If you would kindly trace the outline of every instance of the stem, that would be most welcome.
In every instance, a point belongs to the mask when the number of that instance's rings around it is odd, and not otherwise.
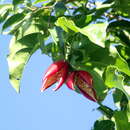
[[[97,103],[101,106],[97,109],[100,111],[104,114],[110,119],[112,118],[113,114],[114,111],[110,108],[104,105],[99,102]]]

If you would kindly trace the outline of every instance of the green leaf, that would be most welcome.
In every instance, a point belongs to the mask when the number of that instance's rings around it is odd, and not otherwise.
[[[100,102],[99,104],[100,106],[96,109],[98,110],[104,115],[108,118],[111,119],[113,115],[113,110],[110,108],[106,106],[101,104]]]
[[[2,14],[1,12],[0,19],[0,23],[1,23],[5,21],[9,14],[9,10],[4,11]]]
[[[130,122],[130,99],[128,102],[127,112],[128,122]]]
[[[22,13],[18,13],[8,18],[3,25],[2,30],[3,31],[12,25],[22,20],[24,20],[22,19],[26,16]]]
[[[126,29],[130,29],[130,22],[126,20],[122,20],[118,21],[114,21],[110,23],[107,29],[109,30],[117,28],[117,29],[121,28]]]
[[[128,122],[128,118],[126,112],[122,111],[115,111],[114,114],[114,116],[116,124],[117,130],[129,130],[130,128],[130,122]]]
[[[87,64],[93,68],[91,69],[97,68],[101,70],[102,69],[103,69],[109,65],[113,65],[117,67],[118,67],[119,70],[124,73],[128,75],[129,77],[130,75],[130,69],[128,63],[121,57],[116,49],[113,45],[108,48],[103,48],[92,43],[87,39],[83,38],[84,40],[80,41],[81,37],[77,38],[77,37],[76,35],[77,40],[73,38],[74,39],[71,43],[71,46],[72,44],[77,42],[76,46],[77,44],[78,46],[83,44],[87,46],[84,46],[84,48],[80,49],[83,53],[84,50],[84,60],[86,63]],[[73,55],[72,58],[74,57]],[[77,41],[74,41],[75,40]],[[98,55],[95,55],[96,54]]]
[[[10,29],[8,30],[10,31],[4,32],[2,33],[6,34],[10,34],[13,35],[11,34],[15,35],[21,28],[22,32],[21,30],[21,35],[26,32],[28,28],[29,28],[31,24],[34,24],[34,20],[33,22],[32,18],[30,14],[26,14],[26,16],[20,21],[12,25]]]
[[[1,23],[6,20],[6,19],[11,11],[13,7],[11,4],[2,4],[4,5],[0,5],[0,23]]]
[[[63,16],[67,9],[64,2],[60,1],[56,3],[54,7],[54,10],[57,17]]]
[[[91,24],[81,29],[80,28],[80,33],[84,34],[85,35],[89,38],[89,40],[98,45],[102,47],[105,47],[106,33],[106,29],[108,24],[106,23],[101,23],[97,24]]]
[[[123,92],[121,90],[117,89],[113,92],[113,99],[116,106],[120,109],[120,102],[123,95]]]
[[[100,2],[96,2],[95,5],[96,3],[96,8],[97,10],[105,8],[109,8],[115,3],[113,2],[109,4],[103,4]]]
[[[23,45],[25,44],[25,45],[30,47],[28,48],[33,48],[35,43],[39,42],[39,39],[38,39],[41,35],[41,33],[33,33],[26,35],[19,39],[16,40]]]
[[[93,130],[115,130],[115,123],[113,121],[109,120],[104,120],[98,121],[98,120],[94,123],[94,127]]]
[[[91,23],[93,17],[90,13],[90,15],[86,15],[80,14],[75,16],[72,18],[72,19],[76,25],[77,26],[81,28],[84,27],[90,23]]]
[[[54,41],[56,45],[60,47],[60,49],[63,49],[65,41],[63,35],[63,30],[61,28],[57,27],[53,28],[55,29],[49,29],[49,31],[53,40]],[[60,50],[59,49],[59,51],[60,51]]]
[[[117,10],[117,11],[121,11],[122,14],[125,13],[129,15],[130,17],[130,1],[128,0],[123,0],[123,3],[122,0],[115,0],[115,6]]]
[[[10,81],[12,85],[17,92],[20,92],[20,79],[21,81],[23,71],[26,64],[33,53],[39,48],[40,48],[40,37],[42,37],[42,34],[37,32],[38,31],[34,29],[32,25],[26,32],[26,35],[25,35],[21,37],[20,35],[16,36],[13,36],[13,37],[10,44],[10,53],[7,59],[8,60],[9,70],[10,77]]]
[[[47,54],[45,55],[51,56],[52,44],[54,43],[49,43],[46,45],[41,46],[42,53]]]
[[[93,81],[94,87],[96,91],[99,103],[101,101],[103,101],[107,94],[107,90],[108,91],[100,75],[95,71],[91,71],[91,73],[93,77]]]
[[[58,37],[56,30],[57,29],[49,29],[49,31],[53,40],[54,41],[57,46],[58,44],[58,40],[59,42]]]
[[[60,17],[60,19],[59,17],[56,23],[56,25],[61,27],[62,29],[63,27],[63,31],[64,29],[67,33],[69,30],[67,29],[70,29],[74,31],[75,32],[79,32],[79,28],[77,27],[76,26],[73,21],[68,19],[64,17]]]
[[[56,26],[55,28],[51,29],[49,29],[49,31],[54,42],[52,45],[53,48],[52,49],[56,51],[52,51],[52,54],[55,58],[55,60],[65,59],[66,55],[64,52],[65,50],[65,45],[64,47],[65,43],[65,39],[63,35],[63,30],[59,27]],[[56,45],[53,45],[54,44]]]
[[[60,17],[60,19],[59,17],[56,23],[56,25],[61,27],[62,28],[67,32],[68,32],[68,28],[74,31],[75,32],[79,32],[83,34],[89,38],[89,40],[98,45],[98,46],[105,47],[105,44],[104,44],[106,36],[106,29],[108,24],[106,23],[95,24],[91,24],[83,28],[80,28],[75,25],[73,21],[68,19],[64,17]]]
[[[126,92],[123,82],[124,78],[121,74],[120,75],[117,68],[113,66],[108,66],[105,72],[105,84],[110,88],[118,88],[119,89],[127,96],[128,100],[130,99],[130,95]]]
[[[111,56],[113,56],[115,58],[114,65],[117,66],[120,71],[123,72],[129,76],[130,76],[130,69],[127,63],[119,54],[114,46],[111,46],[110,49]]]
[[[126,96],[121,90],[117,89],[113,92],[113,97],[115,105],[119,108],[118,109],[122,111],[127,112],[128,118],[130,123],[130,115],[129,117],[130,111],[130,100],[128,100]]]
[[[45,0],[36,0],[33,4],[41,3],[42,2],[47,1]]]
[[[13,5],[15,6],[24,2],[24,0],[13,0]]]
[[[130,122],[130,113],[127,114],[128,118],[128,122]]]
[[[130,58],[130,47],[127,47],[119,45],[120,46],[115,47],[117,48],[117,50],[121,56],[122,57],[126,60],[129,60]]]
[[[2,4],[4,5],[0,5],[0,14],[6,10],[14,8],[13,7],[13,5],[11,4]]]

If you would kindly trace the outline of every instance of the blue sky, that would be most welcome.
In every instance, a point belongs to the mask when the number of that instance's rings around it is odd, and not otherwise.
[[[93,102],[88,100],[84,97],[70,90],[64,85],[56,92],[52,91],[53,86],[42,93],[40,92],[41,84],[41,80],[43,75],[45,71],[52,62],[49,57],[41,54],[39,49],[31,58],[24,71],[23,77],[21,83],[21,93],[17,94],[10,84],[9,81],[8,70],[8,66],[7,62],[6,57],[9,51],[8,48],[11,36],[0,35],[0,73],[0,130],[90,130],[93,125],[94,121],[102,115],[95,109],[99,106]],[[109,97],[105,100],[105,104],[109,103],[109,107],[114,104],[110,103],[111,97]]]

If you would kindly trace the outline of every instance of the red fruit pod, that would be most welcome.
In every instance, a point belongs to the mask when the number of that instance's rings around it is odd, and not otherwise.
[[[96,92],[93,87],[93,82],[92,77],[88,72],[84,71],[78,71],[76,77],[76,82],[75,80],[76,84],[75,82],[76,85],[79,89],[82,94],[87,98],[95,102],[97,101]]]
[[[68,64],[65,64],[63,68],[62,68],[58,74],[57,78],[58,84],[57,85],[53,90],[53,91],[57,91],[63,84],[66,80],[68,72]]]
[[[73,90],[75,90],[74,86],[75,84],[74,83],[75,77],[75,73],[77,72],[71,72],[70,75],[69,73],[66,81],[66,85],[69,86],[67,87]]]
[[[51,76],[52,75],[53,75],[59,71],[63,68],[63,66],[67,64],[64,60],[60,60],[62,61],[57,61],[50,65],[45,74],[43,78],[43,79]]]
[[[76,89],[77,87],[81,94],[82,94],[87,98],[90,100],[91,100],[95,102],[97,101],[96,92],[93,87],[93,79],[92,77],[88,72],[84,71],[80,70],[82,71],[74,71],[69,74],[66,81],[66,84],[68,87],[69,88],[72,90],[76,91]]]
[[[82,86],[80,87],[78,86],[79,89],[82,94],[87,98],[92,101],[97,102],[96,92],[94,88],[89,88],[91,87],[87,88],[82,88]]]
[[[68,71],[68,63],[62,60],[60,61],[54,62],[54,63],[50,65],[50,66],[47,70],[44,76],[43,75],[42,86],[41,91],[43,91],[55,83],[58,82],[58,83],[55,89],[52,89],[55,91],[59,89],[63,84],[65,81],[67,77]]]
[[[83,70],[79,71],[78,70],[78,74],[89,86],[90,87],[91,87],[93,83],[93,79],[91,75],[89,75],[91,74],[86,71],[81,71]]]

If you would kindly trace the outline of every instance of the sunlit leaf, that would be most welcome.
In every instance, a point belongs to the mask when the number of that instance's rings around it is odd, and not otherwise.
[[[59,39],[58,41],[58,36],[56,30],[57,29],[49,29],[50,35],[51,33],[52,38],[56,45],[57,44],[58,44]]]
[[[91,24],[83,28],[80,28],[75,25],[73,21],[68,19],[64,17],[60,17],[57,21],[56,25],[57,25],[64,29],[64,30],[68,32],[68,28],[74,31],[75,32],[79,32],[83,34],[89,38],[89,40],[98,45],[102,47],[105,47],[104,40],[105,42],[106,34],[106,29],[108,24],[106,23],[95,24]]]
[[[118,88],[119,89],[127,96],[128,100],[130,99],[130,95],[126,92],[123,82],[124,81],[124,77],[120,74],[118,72],[117,68],[116,68],[113,66],[108,66],[105,72],[105,84],[110,88]]]
[[[12,9],[13,7],[13,5],[11,4],[3,4],[1,5],[0,6],[0,14],[4,11],[8,9]]]
[[[39,47],[38,41],[39,42],[38,38],[38,34],[36,33],[33,34],[31,34],[22,38],[21,40],[17,41],[16,37],[14,36],[11,41],[10,46],[10,53],[8,57],[9,72],[10,76],[10,81],[12,85],[18,93],[20,90],[20,81],[22,76],[23,70],[26,64],[31,56]],[[35,36],[35,40],[34,38]]]
[[[9,14],[9,10],[4,11],[2,14],[1,12],[0,19],[0,23],[1,23],[5,21]]]
[[[98,24],[91,24],[86,27],[85,27],[81,29],[80,28],[80,33],[84,34],[85,35],[89,38],[89,40],[98,45],[102,47],[105,47],[105,43],[106,33],[106,29],[108,24],[106,23],[100,23]]]
[[[73,21],[68,19],[64,17],[60,17],[60,19],[59,17],[56,23],[56,25],[61,27],[62,28],[63,28],[67,33],[69,28],[70,29],[74,31],[75,32],[79,32],[79,28],[77,27],[76,26]]]
[[[115,3],[113,2],[109,4],[102,4],[102,2],[98,2],[98,1],[94,4],[96,4],[96,9],[99,10],[97,9],[109,8]]]
[[[116,47],[118,52],[119,52],[119,53],[124,59],[129,60],[130,58],[130,48],[129,47],[121,46],[122,45]]]
[[[121,57],[114,46],[111,46],[110,49],[111,56],[113,56],[115,58],[114,65],[117,66],[120,71],[125,73],[130,76],[130,69],[127,62]]]
[[[35,26],[31,25],[26,31],[26,32],[22,37],[20,34],[16,36],[13,36],[13,37],[10,44],[10,52],[8,57],[9,73],[10,77],[10,81],[12,85],[18,93],[20,90],[20,79],[21,81],[23,71],[26,64],[33,53],[39,48],[40,48],[41,40],[40,42],[40,37],[42,37],[42,35],[38,30]]]

